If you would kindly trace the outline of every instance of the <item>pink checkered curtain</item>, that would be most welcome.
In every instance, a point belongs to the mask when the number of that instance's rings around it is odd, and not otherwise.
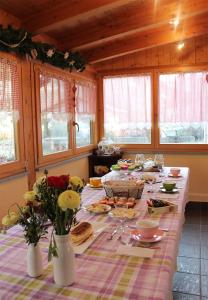
[[[41,109],[41,113],[48,113],[50,112],[55,114],[57,113],[63,115],[68,118],[72,118],[73,110],[73,95],[72,88],[73,84],[71,79],[63,77],[51,72],[41,71],[40,76],[40,91]]]
[[[18,119],[19,117],[19,112],[21,108],[21,95],[20,90],[21,92],[20,80],[17,62],[15,61],[4,58],[0,58],[0,112],[12,112],[15,118]]]
[[[77,114],[82,115],[86,115],[91,116],[91,120],[95,118],[96,110],[96,103],[97,95],[96,84],[93,82],[85,80],[78,80],[80,81],[76,81],[76,85],[75,102],[75,109]]]
[[[194,72],[192,73],[163,74],[159,77],[159,95],[160,101],[159,105],[160,115],[160,123],[173,123],[208,122],[208,91],[207,72]]]
[[[131,127],[133,123],[133,126],[138,125],[142,126],[142,122],[144,124],[151,123],[151,75],[139,75],[137,76],[130,76],[108,77],[104,78],[104,120],[105,124],[110,122],[113,124],[125,124],[125,128]]]

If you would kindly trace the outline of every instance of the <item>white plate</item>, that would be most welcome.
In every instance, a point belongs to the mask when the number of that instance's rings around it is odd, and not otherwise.
[[[102,222],[94,222],[93,224],[92,222],[93,234],[93,235],[89,237],[86,241],[79,245],[76,245],[71,242],[72,245],[74,250],[75,254],[80,254],[84,253],[84,252],[95,240],[100,234],[101,233],[108,227],[108,224],[106,224]]]
[[[170,173],[168,175],[169,177],[178,178],[182,177],[182,175],[180,174],[176,176]]]
[[[179,189],[175,188],[171,191],[168,191],[164,188],[160,189],[160,191],[162,191],[160,192],[172,194],[178,192],[178,190]]]
[[[111,210],[111,206],[106,204],[96,203],[92,203],[92,204],[88,205],[83,207],[84,209],[85,210],[91,213],[100,214],[107,213]],[[106,209],[103,211],[94,211],[92,205],[93,207],[93,204],[95,205],[100,205],[98,206],[102,207]]]

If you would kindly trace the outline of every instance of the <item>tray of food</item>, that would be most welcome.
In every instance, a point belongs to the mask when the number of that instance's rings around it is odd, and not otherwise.
[[[129,208],[130,209],[126,208],[121,208],[123,207],[119,208],[121,207],[113,209],[109,213],[109,215],[114,218],[119,218],[132,219],[138,216],[138,212],[135,209]]]
[[[88,211],[89,212],[98,214],[105,213],[109,212],[111,210],[111,206],[107,204],[103,203],[92,203],[92,204],[85,206],[84,205],[84,210]]]
[[[107,197],[107,196],[103,198],[99,201],[102,204],[104,204],[108,205],[112,207],[114,207],[118,205],[122,207],[124,207],[133,208],[136,204],[136,199],[133,197],[116,197],[118,196],[112,197]]]
[[[178,208],[179,207],[175,204],[171,202],[164,200],[160,199],[156,199],[150,198],[147,202],[148,212],[152,214],[152,213],[156,214],[160,214],[170,212],[177,212]]]

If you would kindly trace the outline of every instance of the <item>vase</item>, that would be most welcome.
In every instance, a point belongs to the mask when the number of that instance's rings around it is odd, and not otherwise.
[[[41,275],[43,271],[42,257],[39,244],[38,242],[34,247],[34,245],[33,243],[28,245],[27,256],[27,272],[30,277],[37,277]]]
[[[57,251],[57,255],[59,256],[53,256],[53,269],[54,279],[55,283],[61,286],[67,286],[73,284],[73,283],[75,279],[75,256],[73,248],[69,240],[69,236],[68,234],[66,235],[54,235],[55,241],[56,241]]]

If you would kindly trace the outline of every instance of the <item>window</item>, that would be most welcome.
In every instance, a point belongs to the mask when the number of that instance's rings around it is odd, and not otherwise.
[[[37,83],[39,83],[39,101],[37,101],[37,109],[39,113],[38,127],[39,127],[38,133],[39,139],[39,163],[51,160],[51,154],[55,159],[68,156],[72,150],[72,138],[70,126],[73,116],[73,107],[72,80],[68,77],[64,76],[61,72],[56,72],[46,68],[42,69],[37,68],[36,73]]]
[[[151,126],[152,120],[151,116],[152,112],[151,97],[151,75],[145,74],[141,75],[112,77],[105,77],[103,82],[104,98],[104,135],[115,143],[120,144],[151,144]]]
[[[84,80],[80,80],[76,82],[76,98],[75,96],[76,102],[75,110],[76,114],[76,121],[78,125],[78,127],[76,131],[76,147],[79,148],[88,146],[93,143],[92,139],[93,135],[92,133],[93,129],[93,122],[95,121],[96,107],[96,86],[94,82],[86,81]]]
[[[1,53],[0,64],[0,162],[1,174],[3,177],[3,173],[10,175],[10,171],[14,173],[19,170],[24,169],[24,165],[23,156],[24,152],[23,141],[23,131],[22,124],[23,126],[22,115],[22,103],[21,88],[20,63],[15,59],[4,57]]]
[[[208,91],[207,72],[192,72],[189,73],[159,74],[159,112],[160,144],[208,144]]]

